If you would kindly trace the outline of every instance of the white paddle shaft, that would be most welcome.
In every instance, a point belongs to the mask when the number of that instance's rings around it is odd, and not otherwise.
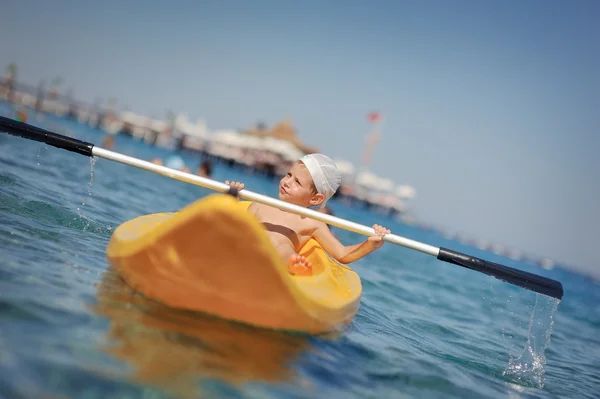
[[[229,191],[229,185],[210,179],[176,170],[139,159],[94,146],[91,151],[93,155],[99,157],[142,169],[182,181],[224,193]],[[303,216],[318,220],[337,227],[360,234],[368,236],[376,235],[373,228],[299,206],[295,205],[270,197],[243,189],[238,194],[241,198],[260,203]],[[383,239],[388,242],[419,251],[437,257],[439,253],[439,248],[423,243],[392,234],[386,234]]]

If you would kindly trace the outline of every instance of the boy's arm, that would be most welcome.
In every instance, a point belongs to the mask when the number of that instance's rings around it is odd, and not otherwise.
[[[325,223],[318,222],[317,227],[312,235],[326,251],[339,262],[345,264],[353,262],[369,254],[383,245],[382,237],[390,231],[378,225],[373,226],[378,235],[369,237],[366,241],[355,245],[345,246],[335,237]]]

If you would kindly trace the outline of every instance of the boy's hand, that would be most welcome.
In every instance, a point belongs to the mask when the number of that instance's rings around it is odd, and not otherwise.
[[[237,189],[235,190],[240,191],[244,188],[244,184],[240,182],[233,182],[232,180],[231,184],[228,180],[224,182],[232,188]]]
[[[378,248],[382,246],[384,242],[383,238],[385,235],[390,233],[390,230],[384,227],[376,224],[372,226],[374,230],[377,235],[368,237],[368,241],[369,241]]]

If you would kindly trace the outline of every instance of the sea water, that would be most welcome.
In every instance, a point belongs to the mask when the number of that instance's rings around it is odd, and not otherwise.
[[[174,211],[212,192],[198,187],[105,160],[94,160],[31,141],[0,133],[0,397],[91,398],[123,397],[358,398],[419,397],[596,397],[600,389],[600,284],[585,276],[559,268],[549,271],[460,244],[380,215],[333,200],[330,204],[336,215],[365,225],[383,224],[399,235],[463,252],[559,280],[564,284],[565,296],[562,303],[417,252],[388,244],[352,266],[362,277],[363,293],[360,310],[352,324],[341,334],[316,337],[266,331],[202,315],[165,308],[135,293],[112,271],[105,258],[105,248],[115,227],[132,218],[149,213]],[[101,143],[103,132],[69,120],[32,114],[29,123],[91,142]],[[250,190],[275,196],[276,182],[219,164],[215,167],[213,179],[243,181]],[[173,154],[118,135],[113,150],[144,159],[165,158]],[[365,239],[361,236],[333,227],[338,238],[348,245]],[[183,159],[193,171],[201,160],[184,152]],[[0,115],[11,115],[10,106],[0,103]]]

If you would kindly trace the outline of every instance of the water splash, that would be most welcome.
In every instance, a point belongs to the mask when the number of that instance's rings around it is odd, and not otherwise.
[[[77,207],[77,211],[80,218],[85,219],[81,208],[85,206],[87,202],[87,201],[92,195],[92,187],[94,179],[94,167],[97,160],[97,158],[95,157],[90,157],[90,179],[88,183],[88,196],[86,196],[82,202],[80,207]],[[87,229],[89,226],[89,220],[88,223],[84,227],[83,231],[87,231]]]
[[[527,344],[521,354],[515,358],[511,358],[507,367],[502,374],[509,377],[516,382],[525,385],[532,385],[542,389],[546,362],[545,351],[550,343],[551,334],[554,322],[553,316],[560,302],[560,300],[536,293],[536,301],[530,318],[528,331]]]
[[[88,184],[88,198],[91,197],[92,193],[91,190],[94,178],[94,167],[97,160],[97,158],[95,157],[90,157],[90,180]]]

